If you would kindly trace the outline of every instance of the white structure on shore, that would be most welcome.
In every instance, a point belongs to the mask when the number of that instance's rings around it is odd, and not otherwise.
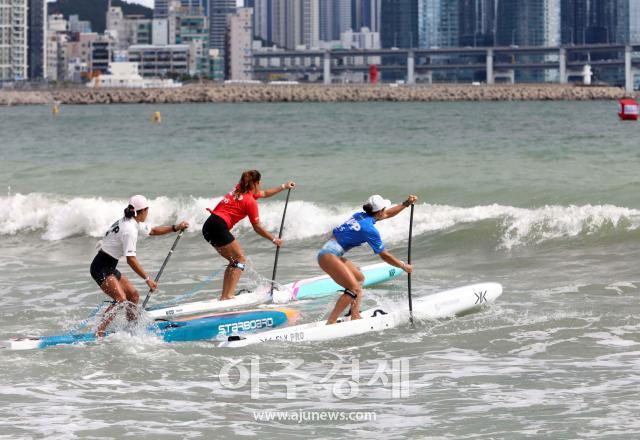
[[[138,63],[132,62],[114,62],[109,64],[109,73],[95,77],[87,84],[87,87],[98,88],[96,87],[105,88],[172,88],[181,87],[182,84],[169,79],[147,78],[143,78],[139,73]]]
[[[0,81],[6,81],[23,80],[27,79],[27,34],[28,30],[27,13],[27,0],[0,0]]]

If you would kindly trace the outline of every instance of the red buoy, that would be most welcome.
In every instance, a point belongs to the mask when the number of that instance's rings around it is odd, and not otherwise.
[[[638,120],[639,112],[639,105],[637,101],[629,98],[619,100],[619,114],[620,119],[625,120]]]

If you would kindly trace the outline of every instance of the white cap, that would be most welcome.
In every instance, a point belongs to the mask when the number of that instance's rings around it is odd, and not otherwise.
[[[391,201],[387,199],[384,199],[382,196],[378,195],[372,195],[367,201],[366,203],[371,205],[372,207],[372,211],[374,212],[378,212],[391,206]]]
[[[142,195],[133,195],[129,200],[129,205],[133,206],[136,212],[145,209],[149,207],[148,201],[146,197]]]

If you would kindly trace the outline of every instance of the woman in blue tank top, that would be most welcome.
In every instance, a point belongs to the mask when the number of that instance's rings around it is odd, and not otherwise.
[[[391,202],[378,195],[372,195],[363,207],[364,212],[355,213],[349,220],[334,229],[331,239],[327,241],[318,254],[318,262],[321,268],[337,283],[345,288],[344,293],[338,300],[334,309],[328,319],[327,324],[334,324],[346,307],[351,305],[351,319],[359,319],[362,294],[362,284],[364,280],[364,275],[353,263],[343,256],[347,251],[364,243],[368,243],[376,255],[389,264],[402,269],[411,274],[412,266],[398,259],[386,250],[375,224],[378,221],[393,217],[410,205],[415,203],[417,199],[416,195],[411,195],[401,204],[391,207]]]

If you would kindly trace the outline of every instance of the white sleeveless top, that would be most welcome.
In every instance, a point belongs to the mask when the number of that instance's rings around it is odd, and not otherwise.
[[[139,224],[133,219],[128,219],[123,217],[110,226],[103,239],[101,247],[102,251],[116,259],[126,256],[135,256],[136,252],[137,242],[139,230],[143,230],[143,234],[148,235],[150,231],[149,227],[144,223]]]

